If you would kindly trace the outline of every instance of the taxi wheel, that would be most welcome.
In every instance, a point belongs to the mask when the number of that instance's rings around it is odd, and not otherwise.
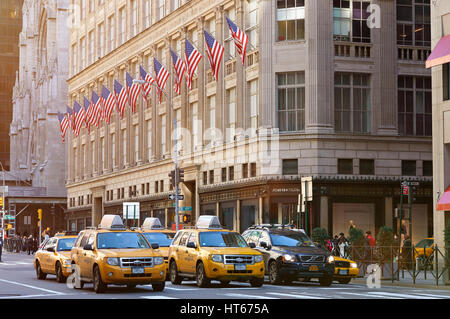
[[[250,283],[252,287],[262,287],[264,283],[264,278],[255,278],[250,280]]]
[[[94,291],[97,293],[102,293],[106,291],[107,285],[102,281],[100,271],[98,267],[99,266],[95,266],[94,271]]]
[[[153,291],[158,292],[163,291],[165,287],[165,281],[161,282],[158,282],[152,283],[152,287]]]
[[[206,274],[203,263],[199,263],[197,266],[197,271],[196,276],[197,286],[203,288],[203,287],[207,287],[210,283],[210,279],[206,276]]]
[[[178,275],[177,266],[175,261],[172,261],[170,264],[170,279],[171,283],[177,285],[181,284],[182,280],[183,279],[179,276]]]
[[[319,278],[319,282],[321,286],[331,286],[333,279],[333,277],[329,275],[325,275],[324,277]]]
[[[280,274],[278,268],[276,261],[272,261],[269,265],[269,278],[270,284],[274,284],[276,285],[281,284],[282,279]]]
[[[57,282],[62,283],[66,282],[67,278],[63,275],[62,270],[62,268],[59,262],[56,265],[56,278]]]
[[[351,279],[352,278],[341,278],[343,279],[338,279],[338,282],[341,284],[346,284],[350,283]]]
[[[47,275],[46,273],[42,272],[42,270],[39,262],[36,262],[36,269],[37,279],[41,280],[45,280]]]

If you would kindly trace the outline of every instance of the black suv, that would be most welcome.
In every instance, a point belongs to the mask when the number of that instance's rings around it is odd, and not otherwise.
[[[288,284],[299,278],[303,278],[307,281],[312,278],[318,278],[321,286],[329,286],[332,284],[334,271],[334,257],[324,249],[316,247],[310,238],[305,234],[303,230],[294,229],[289,225],[258,225],[249,227],[242,235],[251,248],[255,248],[263,254],[264,258],[266,273],[271,284],[279,284],[283,281]]]

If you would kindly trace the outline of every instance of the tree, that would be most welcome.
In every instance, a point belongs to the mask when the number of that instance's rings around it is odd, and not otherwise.
[[[394,237],[393,230],[391,227],[386,226],[382,226],[380,229],[376,238],[376,244],[379,248],[379,251],[380,257],[382,261],[390,262],[392,260],[393,256]]]
[[[311,234],[312,240],[323,247],[325,246],[325,240],[329,238],[328,232],[327,230],[323,228],[318,227],[313,229]]]

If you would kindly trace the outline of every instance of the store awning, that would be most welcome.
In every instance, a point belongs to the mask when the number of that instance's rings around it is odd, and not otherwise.
[[[437,204],[436,209],[438,211],[445,211],[450,210],[450,185],[440,198]]]
[[[441,38],[426,61],[426,68],[430,68],[434,66],[445,64],[450,62],[450,35]]]

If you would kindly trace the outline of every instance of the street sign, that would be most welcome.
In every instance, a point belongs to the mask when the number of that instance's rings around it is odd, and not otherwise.
[[[14,216],[8,215],[4,215],[4,219],[10,220],[14,220],[16,218]]]
[[[408,195],[409,193],[409,187],[404,185],[402,185],[402,194],[404,195]]]
[[[169,200],[176,200],[176,196],[175,194],[171,194],[170,196],[169,194]],[[178,195],[178,200],[184,200],[184,195]]]
[[[179,210],[182,211],[192,211],[192,207],[188,206],[184,206],[186,207],[179,207]]]
[[[309,177],[302,177],[301,180],[301,186],[303,197],[303,201],[312,201],[313,199],[312,182],[312,178],[311,176]]]

